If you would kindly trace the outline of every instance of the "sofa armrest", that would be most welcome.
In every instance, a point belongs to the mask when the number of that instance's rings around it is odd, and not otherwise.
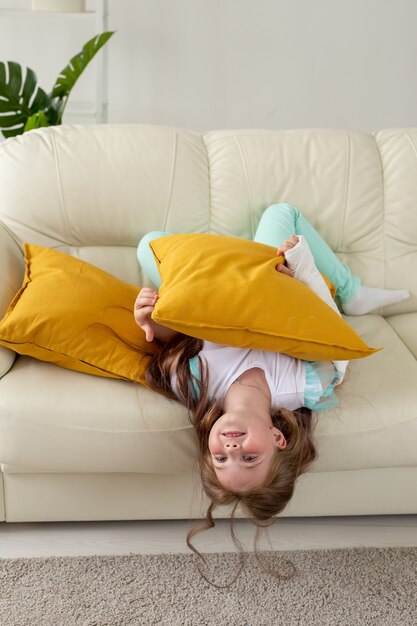
[[[24,260],[23,253],[18,241],[14,237],[10,231],[0,222],[0,266],[1,270],[0,275],[0,319],[3,317],[12,299],[22,284],[24,273]],[[12,366],[16,355],[15,352],[0,345],[0,378],[6,374]]]

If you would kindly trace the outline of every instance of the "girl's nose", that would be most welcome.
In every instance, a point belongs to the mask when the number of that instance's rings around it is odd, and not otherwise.
[[[226,442],[224,445],[225,448],[228,449],[237,449],[241,447],[241,444],[238,442]]]

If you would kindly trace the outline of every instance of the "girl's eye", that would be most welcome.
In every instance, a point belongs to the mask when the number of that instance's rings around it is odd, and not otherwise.
[[[257,458],[256,456],[250,455],[246,455],[241,457],[244,462],[249,463],[254,462]],[[216,456],[215,455],[214,460],[218,462],[223,463],[227,460],[227,457],[225,456]]]

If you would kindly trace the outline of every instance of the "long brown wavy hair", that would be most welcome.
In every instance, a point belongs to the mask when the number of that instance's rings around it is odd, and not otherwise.
[[[257,526],[255,545],[255,554],[261,528],[271,525],[276,515],[283,511],[293,495],[297,478],[306,471],[313,461],[318,457],[313,440],[314,426],[311,411],[305,408],[292,411],[281,408],[271,410],[272,423],[283,433],[287,442],[286,449],[275,451],[268,474],[263,484],[249,490],[238,492],[232,491],[222,486],[215,473],[208,445],[209,433],[214,423],[224,412],[221,403],[212,401],[208,396],[208,372],[199,356],[201,379],[196,379],[190,371],[189,360],[201,351],[203,344],[201,340],[178,334],[151,357],[146,374],[146,382],[150,388],[172,399],[176,399],[186,406],[197,437],[198,447],[198,459],[202,486],[210,501],[205,519],[202,524],[190,530],[187,535],[187,543],[190,549],[205,561],[203,555],[196,549],[191,540],[197,534],[215,526],[213,512],[216,507],[224,505],[232,506],[231,519],[231,529],[232,537],[242,557],[239,570],[232,582],[237,578],[244,564],[243,552],[234,532],[234,521],[238,506],[245,516]],[[177,376],[175,391],[172,387],[171,375],[174,368]],[[294,572],[289,576],[277,575],[280,579],[290,578]]]

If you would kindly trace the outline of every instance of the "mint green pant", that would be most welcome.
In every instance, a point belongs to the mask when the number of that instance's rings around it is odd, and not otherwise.
[[[353,275],[349,267],[341,262],[322,237],[297,208],[285,203],[270,205],[263,213],[254,237],[254,241],[270,245],[277,248],[292,235],[300,235],[304,236],[313,255],[316,266],[321,273],[327,276],[336,288],[336,294],[342,302],[349,301],[356,293],[360,285],[360,279]]]
[[[137,250],[137,258],[142,270],[157,289],[161,286],[161,279],[157,264],[149,245],[150,242],[161,237],[170,235],[170,233],[159,231],[152,231],[145,234],[140,241]]]
[[[254,240],[277,248],[293,234],[304,236],[312,252],[316,264],[320,272],[327,276],[336,287],[336,293],[342,301],[348,301],[355,295],[360,284],[359,278],[355,277],[347,266],[341,262],[324,240],[297,208],[285,203],[271,205],[264,211],[255,234]],[[157,288],[161,286],[161,280],[156,262],[148,243],[153,240],[170,234],[162,231],[153,231],[144,235],[139,244],[137,251],[137,257],[142,269]]]

